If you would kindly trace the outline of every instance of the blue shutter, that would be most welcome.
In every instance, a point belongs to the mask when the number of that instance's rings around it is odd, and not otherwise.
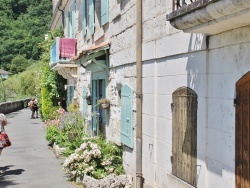
[[[71,32],[72,30],[71,34],[71,38],[75,38],[75,1],[73,1],[71,8],[71,16],[72,14],[71,19],[72,27],[71,30],[72,28]]]
[[[82,28],[83,36],[87,35],[86,34],[86,26],[87,28],[86,21],[86,0],[82,0]]]
[[[109,5],[108,0],[101,0],[101,25],[103,25],[107,23],[109,19],[108,12]]]
[[[131,148],[133,148],[133,121],[132,123],[133,117],[133,93],[132,88],[127,85],[124,85],[121,90],[121,129],[120,133],[121,137],[121,142],[125,145]]]
[[[87,95],[87,90],[86,86],[83,86],[83,96],[82,94],[83,98],[83,103],[82,114],[84,118],[87,112],[87,103],[86,99]]]
[[[69,22],[70,14],[68,11],[66,14],[66,32],[65,37],[69,37],[70,34],[69,29]]]
[[[102,114],[102,123],[105,125],[107,125],[107,110],[101,110]],[[106,98],[106,83],[104,82],[106,82],[105,78],[102,82],[102,90],[103,98]]]
[[[98,121],[98,117],[95,115],[97,111],[97,105],[96,107],[97,102],[96,89],[97,85],[97,81],[95,80],[93,80],[92,83],[92,97],[91,95],[92,103],[92,114],[93,112],[92,121],[92,134],[95,135],[96,135],[98,130],[97,131],[98,127],[97,128]]]
[[[68,108],[71,102],[70,99],[70,86],[68,86],[67,89],[67,108]]]
[[[94,0],[89,0],[89,11],[88,9],[89,13],[88,11],[89,17],[89,22],[88,20],[89,30],[89,35],[93,35],[95,26],[94,19]]]

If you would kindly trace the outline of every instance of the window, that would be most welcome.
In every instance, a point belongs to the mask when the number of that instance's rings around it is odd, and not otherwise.
[[[173,125],[172,132],[172,173],[176,176],[190,184],[196,187],[196,176],[197,146],[197,96],[195,92],[189,88],[185,87],[181,87],[176,90],[172,95],[173,99],[172,108],[172,127]]]
[[[121,91],[121,128],[120,132],[121,138],[121,142],[125,145],[131,148],[133,148],[133,124],[132,120],[133,114],[133,92],[131,87],[127,85],[123,85]]]

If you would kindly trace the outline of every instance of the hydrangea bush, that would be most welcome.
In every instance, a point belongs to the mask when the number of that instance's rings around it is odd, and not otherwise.
[[[81,177],[85,175],[85,174],[95,178],[99,179],[103,178],[112,173],[118,175],[123,174],[124,172],[122,164],[122,153],[121,148],[111,143],[105,143],[105,140],[98,138],[85,138],[84,141],[79,148],[76,149],[75,152],[68,157],[63,164],[63,169],[69,176],[71,180],[75,180],[77,177]]]

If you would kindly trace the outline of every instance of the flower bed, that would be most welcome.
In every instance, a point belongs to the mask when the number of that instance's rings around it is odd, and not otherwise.
[[[78,112],[74,107],[73,111],[66,112],[59,109],[54,112],[54,119],[52,116],[50,120],[45,121],[46,133],[46,138],[50,143],[55,145],[59,148],[65,148],[59,153],[67,157],[63,164],[63,169],[65,173],[69,175],[70,180],[76,181],[76,179],[84,176],[88,176],[92,177],[96,179],[101,179],[106,177],[111,174],[118,175],[124,174],[124,171],[122,163],[122,149],[118,146],[113,143],[108,142],[104,139],[100,137],[92,137],[87,134],[87,126],[85,126],[84,121],[79,111]]]

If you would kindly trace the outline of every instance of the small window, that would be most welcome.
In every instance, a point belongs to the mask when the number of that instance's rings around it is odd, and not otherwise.
[[[195,92],[191,89],[186,87],[181,87],[174,92],[172,96],[173,97],[172,110],[172,169],[172,173],[176,176],[190,184],[196,187],[196,177],[197,169],[196,171],[197,151],[197,96]]]

